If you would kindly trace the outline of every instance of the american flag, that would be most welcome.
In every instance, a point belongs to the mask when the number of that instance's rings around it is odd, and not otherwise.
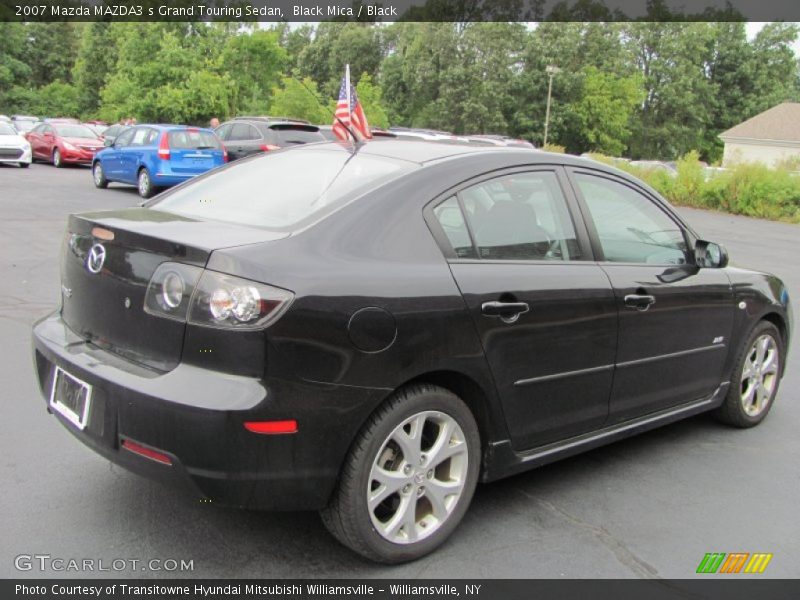
[[[372,137],[367,120],[357,96],[355,88],[350,83],[350,74],[349,65],[347,65],[345,75],[342,80],[332,128],[335,135],[342,140],[351,140],[352,136],[348,131],[345,125],[352,129],[360,139],[371,139]]]

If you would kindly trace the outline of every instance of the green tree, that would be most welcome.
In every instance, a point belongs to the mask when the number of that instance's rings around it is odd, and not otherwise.
[[[256,30],[256,31],[233,36],[228,39],[219,59],[220,68],[227,73],[234,86],[231,96],[230,114],[235,114],[264,112],[269,105],[271,91],[279,82],[281,73],[288,64],[287,52],[279,44],[279,33],[275,31]]]
[[[601,71],[592,65],[584,69],[584,78],[582,98],[572,106],[572,113],[579,119],[586,146],[593,151],[613,156],[620,156],[624,151],[631,134],[630,120],[638,104],[642,101],[644,94],[641,79],[638,75],[627,77],[618,77]]]
[[[100,93],[107,79],[114,69],[117,58],[117,49],[110,24],[106,22],[92,22],[84,29],[76,59],[72,72],[72,76],[78,95],[79,113],[86,117],[95,116],[100,107]]]
[[[332,120],[332,115],[325,107],[315,82],[306,76],[301,82],[291,77],[284,77],[281,81],[281,85],[275,88],[272,93],[272,100],[270,108],[270,113],[277,116],[284,116],[292,118],[305,119],[313,123],[326,123]]]
[[[385,128],[389,127],[389,121],[382,103],[382,92],[379,86],[374,84],[371,76],[367,73],[363,73],[360,78],[356,86],[356,91],[361,104],[370,126]]]

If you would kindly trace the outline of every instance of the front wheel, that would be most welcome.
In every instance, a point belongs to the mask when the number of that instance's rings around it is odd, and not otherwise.
[[[783,340],[776,326],[767,321],[761,321],[754,328],[740,349],[734,366],[731,384],[724,402],[715,412],[716,417],[724,423],[741,428],[753,427],[761,422],[769,412],[776,396],[782,372],[783,360]]]
[[[105,176],[101,161],[97,161],[93,166],[93,179],[94,183],[97,188],[104,189],[108,187],[108,181]]]
[[[354,443],[344,465],[338,485],[330,504],[321,514],[325,525],[340,542],[368,559],[386,563],[400,563],[416,559],[431,552],[448,538],[465,514],[474,493],[480,465],[480,437],[474,417],[462,400],[448,390],[430,385],[415,385],[394,394],[370,419]]]
[[[18,164],[20,168],[29,168],[30,164],[31,163],[23,162],[18,163]]]
[[[64,165],[62,156],[60,150],[56,148],[53,153],[53,161],[52,159],[53,165],[57,168],[62,168]]]
[[[142,168],[139,172],[137,182],[137,186],[139,194],[142,198],[147,199],[153,196],[154,192],[154,187],[149,172],[146,168]]]

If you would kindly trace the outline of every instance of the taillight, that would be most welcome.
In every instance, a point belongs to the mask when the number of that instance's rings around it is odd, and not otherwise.
[[[280,146],[275,145],[271,144],[262,144],[258,147],[263,151],[267,151],[276,150],[280,149]]]
[[[223,144],[222,146],[223,156],[223,160],[226,164],[228,162],[229,158],[227,150]]]
[[[279,318],[288,307],[295,296],[291,291],[207,270],[203,272],[192,297],[188,317],[188,323],[206,326],[235,329],[257,329],[265,327]]]
[[[287,290],[179,263],[165,262],[158,267],[151,278],[145,294],[144,311],[151,315],[205,326],[235,329],[260,329],[275,321],[287,309],[295,295]]]
[[[168,137],[168,133],[164,132],[160,141],[158,151],[157,153],[159,158],[163,160],[169,160],[171,155],[170,150]]]

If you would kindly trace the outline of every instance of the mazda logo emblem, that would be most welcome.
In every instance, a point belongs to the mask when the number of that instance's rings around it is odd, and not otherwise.
[[[106,256],[106,250],[103,245],[98,243],[92,246],[88,254],[86,262],[86,266],[89,271],[96,274],[100,272],[104,264]]]

